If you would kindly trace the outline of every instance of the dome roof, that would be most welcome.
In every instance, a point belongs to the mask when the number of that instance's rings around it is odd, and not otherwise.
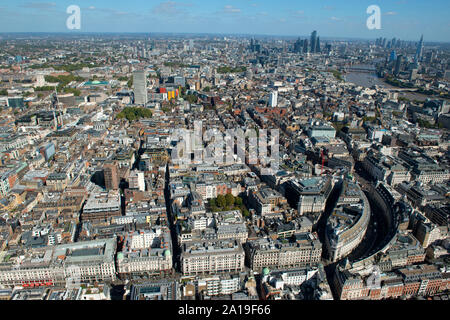
[[[170,250],[165,250],[164,253],[165,258],[166,257],[170,256],[171,252],[170,254]]]
[[[262,272],[263,270],[263,275],[266,276],[270,273],[270,270],[266,267],[264,268],[263,268]]]

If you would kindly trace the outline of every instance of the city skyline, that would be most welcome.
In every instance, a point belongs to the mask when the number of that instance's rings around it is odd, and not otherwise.
[[[143,2],[137,0],[111,4],[104,0],[90,1],[63,1],[58,2],[38,1],[17,1],[12,4],[0,0],[0,27],[3,32],[44,32],[91,33],[95,32],[130,33],[178,33],[239,34],[277,36],[305,36],[315,29],[322,38],[344,38],[373,39],[381,37],[392,38],[394,37],[409,41],[417,41],[422,33],[426,42],[450,42],[449,30],[450,26],[445,15],[450,6],[447,1],[435,0],[426,4],[414,0],[389,2],[379,0],[377,4],[381,10],[381,30],[369,30],[365,24],[369,16],[366,12],[367,7],[374,4],[370,1],[348,1],[341,3],[330,1],[314,4],[290,0],[284,0],[273,4],[268,1],[202,1],[198,0],[180,1],[151,1]],[[81,30],[68,30],[65,23],[69,15],[65,10],[71,5],[78,5],[81,10]],[[447,7],[447,11],[434,9]]]

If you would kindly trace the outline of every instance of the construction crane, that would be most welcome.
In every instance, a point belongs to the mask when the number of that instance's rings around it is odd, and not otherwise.
[[[324,167],[325,160],[324,157],[324,152],[322,148],[321,150],[321,175],[323,175]]]
[[[56,130],[60,129],[63,125],[62,118],[61,116],[61,127],[58,124],[58,122],[56,116],[56,112],[59,105],[58,93],[57,92],[57,88],[55,85],[55,92],[54,94],[52,103],[54,120],[55,130]]]

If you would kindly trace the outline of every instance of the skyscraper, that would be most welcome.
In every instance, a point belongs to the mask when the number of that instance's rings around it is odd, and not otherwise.
[[[273,91],[270,95],[269,104],[272,107],[277,107],[278,103],[278,93],[277,91]]]
[[[390,55],[389,62],[393,62],[397,59],[397,55],[395,50],[393,50]]]
[[[423,35],[422,35],[417,47],[417,49],[415,59],[416,64],[421,61],[422,61],[423,51]]]
[[[303,43],[303,53],[308,53],[308,41],[306,38]]]
[[[320,41],[320,37],[317,37],[316,43],[316,47],[315,51],[316,53],[320,53],[321,51]]]
[[[395,48],[396,42],[396,38],[393,38],[391,41],[391,48]]]
[[[317,31],[313,31],[311,35],[311,48],[310,52],[312,53],[315,53],[316,52],[317,36]]]
[[[147,75],[145,71],[135,71],[133,74],[133,84],[134,88],[135,104],[138,105],[144,105],[148,102],[147,89]]]
[[[397,76],[399,74],[403,58],[402,54],[401,56],[400,54],[397,58],[394,71],[394,75]]]
[[[303,40],[300,40],[300,38],[295,42],[294,47],[294,52],[297,53],[301,53],[303,50]]]
[[[117,165],[114,163],[108,163],[104,165],[104,169],[105,187],[108,190],[115,190],[119,189],[119,177]]]
[[[261,50],[261,45],[260,45],[258,40],[252,39],[251,38],[250,51],[254,53],[256,53],[254,52],[259,53]]]

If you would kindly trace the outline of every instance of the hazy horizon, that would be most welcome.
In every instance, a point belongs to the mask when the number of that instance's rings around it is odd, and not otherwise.
[[[94,32],[96,31],[88,32],[75,32],[71,31],[53,32],[35,32],[30,31],[26,32],[0,32],[0,38],[4,35],[54,35],[71,36],[75,37],[79,36],[98,35],[159,35],[182,36],[195,36],[204,37],[208,36],[213,37],[213,36],[230,37],[240,37],[245,38],[254,37],[255,39],[262,38],[268,38],[292,40],[301,39],[310,37],[310,35],[292,35],[270,34],[250,34],[228,33],[211,33],[189,32]],[[320,36],[322,41],[374,41],[378,38],[362,38],[341,36],[339,37],[334,37]],[[450,41],[428,41],[424,38],[424,44],[450,44]],[[400,39],[400,40],[412,43],[418,43],[420,40],[406,40]]]
[[[165,1],[157,0],[130,0],[126,2],[99,0],[86,1],[62,0],[57,2],[20,0],[12,2],[5,0],[0,0],[0,30],[5,33],[25,33],[31,32],[57,33],[177,33],[181,30],[189,34],[235,34],[296,37],[300,35],[306,36],[316,29],[321,38],[375,39],[381,37],[390,39],[395,38],[408,41],[418,41],[423,33],[426,42],[450,43],[450,26],[447,15],[450,10],[450,3],[445,0],[433,0],[425,3],[417,0],[401,0],[397,1],[379,0],[350,0],[343,2],[331,0],[314,3],[292,0],[281,0],[274,3],[268,0],[214,0],[210,1],[198,0]],[[365,24],[369,16],[366,11],[369,5],[378,5],[381,10],[381,30],[369,30]],[[81,30],[67,30],[66,21],[70,15],[66,11],[70,5],[78,5],[81,10]]]

